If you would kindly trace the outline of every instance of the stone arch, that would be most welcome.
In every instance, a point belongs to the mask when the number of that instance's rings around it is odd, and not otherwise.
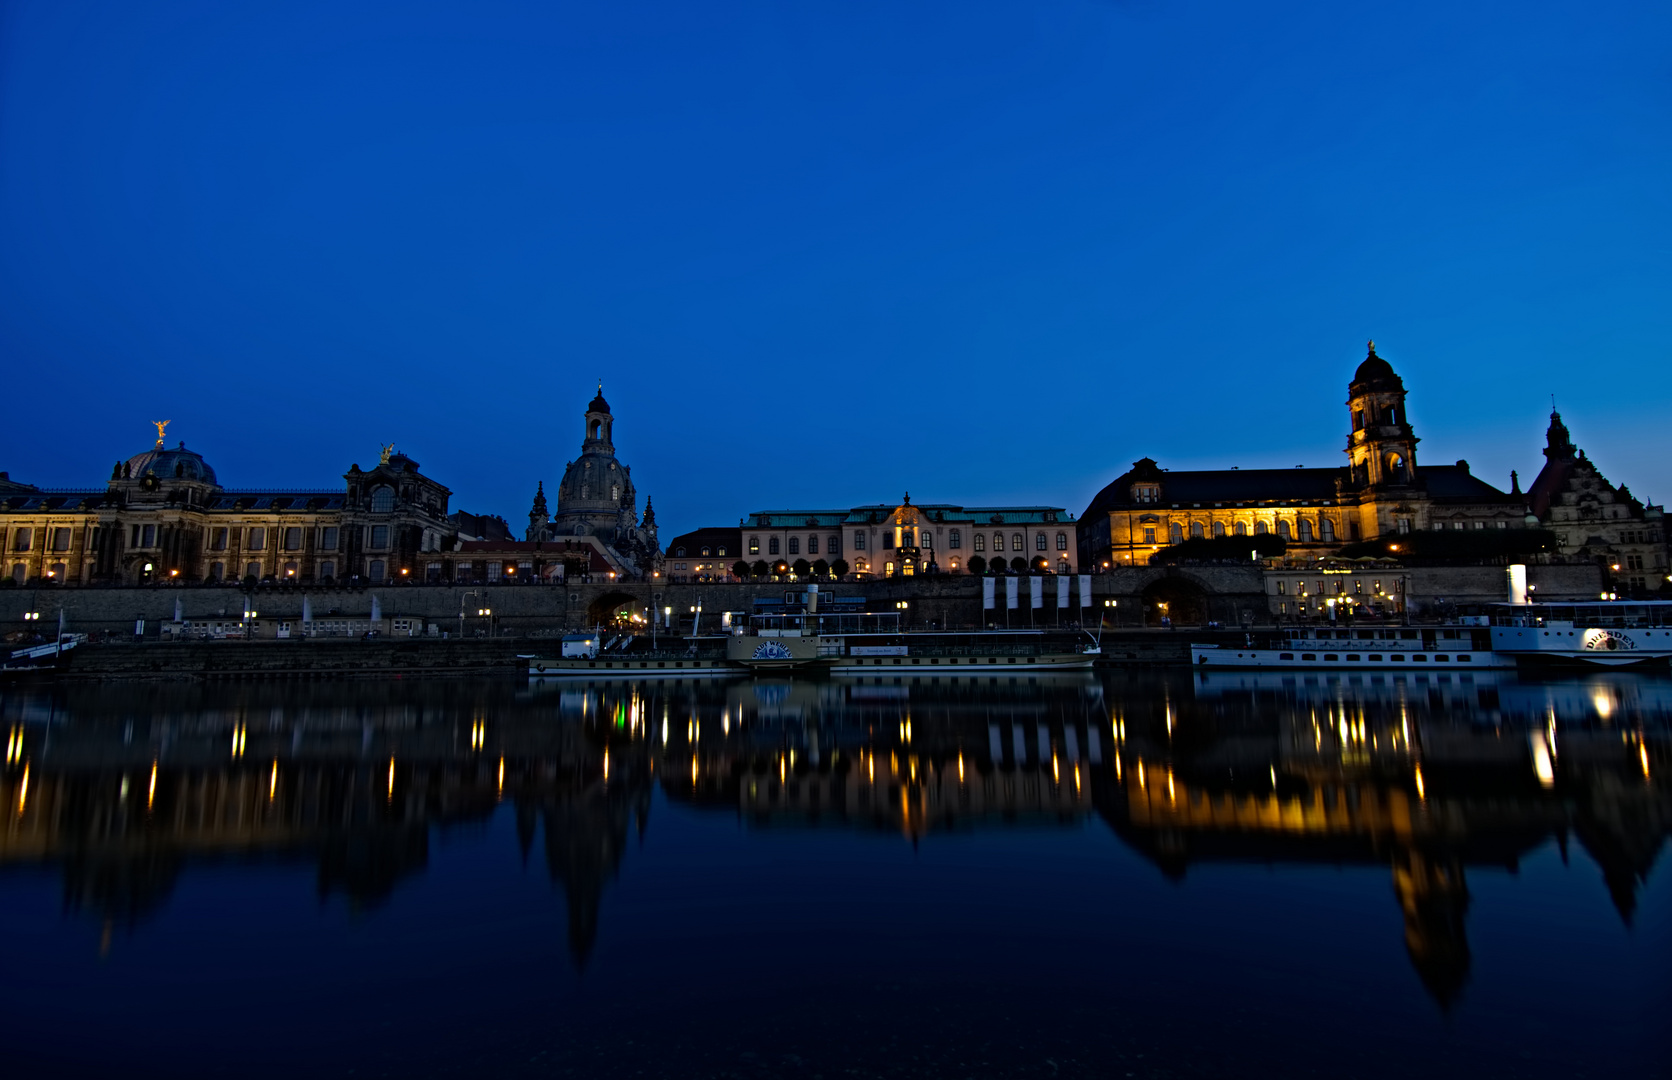
[[[617,616],[623,614],[632,614],[641,606],[641,602],[631,594],[619,591],[609,591],[599,596],[590,603],[587,610],[587,626],[611,626],[617,622]]]
[[[1199,584],[1183,576],[1167,575],[1152,581],[1142,589],[1141,598],[1145,624],[1151,626],[1160,626],[1164,617],[1169,618],[1174,626],[1199,625],[1207,621],[1208,603],[1207,591]]]

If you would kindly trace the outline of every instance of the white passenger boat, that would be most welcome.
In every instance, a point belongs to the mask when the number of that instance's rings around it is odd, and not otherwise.
[[[1664,665],[1672,658],[1672,601],[1599,601],[1576,603],[1514,603],[1495,605],[1491,621],[1492,646],[1496,653],[1518,663],[1534,666],[1618,667]]]
[[[1290,628],[1273,637],[1249,635],[1246,645],[1191,644],[1191,664],[1202,668],[1359,669],[1396,671],[1451,670],[1477,670],[1511,666],[1515,663],[1495,654],[1487,625],[1441,625],[1437,626],[1313,627]]]

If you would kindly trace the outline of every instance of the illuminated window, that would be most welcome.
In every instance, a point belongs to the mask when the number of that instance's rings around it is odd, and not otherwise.
[[[748,553],[752,555],[758,555],[760,551],[760,542],[758,536],[750,536],[748,543]]]
[[[1143,527],[1143,542],[1146,544],[1154,544],[1156,541],[1156,530],[1153,526]]]
[[[1020,532],[1012,535],[1012,550],[1019,552],[1025,551],[1025,543],[1023,535]]]
[[[977,533],[973,535],[973,550],[979,553],[986,551],[986,539],[985,534]]]
[[[1172,523],[1169,527],[1169,543],[1174,544],[1182,543],[1183,538],[1183,531],[1182,526],[1178,523]]]
[[[949,550],[957,550],[961,549],[961,531],[958,529],[950,529],[948,536],[948,546]]]

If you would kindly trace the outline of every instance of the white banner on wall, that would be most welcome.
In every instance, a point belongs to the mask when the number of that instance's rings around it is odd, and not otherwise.
[[[1043,579],[1039,576],[1035,575],[1030,577],[1030,587],[1031,607],[1036,609],[1043,608]]]
[[[1015,610],[1018,606],[1018,593],[1019,579],[1015,577],[1009,577],[1005,578],[1007,608]]]
[[[1069,607],[1070,587],[1070,579],[1068,575],[1059,575],[1057,579],[1057,596],[1056,601],[1058,609],[1063,609]]]
[[[1081,607],[1092,607],[1091,584],[1091,576],[1082,574],[1078,576],[1079,594],[1079,602]]]
[[[982,581],[983,591],[983,605],[984,609],[992,610],[995,606],[995,579],[991,577],[984,577]]]

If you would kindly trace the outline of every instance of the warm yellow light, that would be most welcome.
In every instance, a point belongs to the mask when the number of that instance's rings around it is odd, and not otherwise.
[[[157,762],[154,761],[149,780],[147,799],[147,809],[150,810],[154,801],[157,778],[158,768]]]
[[[607,782],[609,775],[609,749],[606,747],[603,754],[602,763],[602,779]]]
[[[1639,755],[1641,767],[1645,780],[1650,779],[1650,764],[1645,741],[1640,738],[1639,745]]]
[[[29,783],[30,767],[26,762],[20,783],[18,801],[18,813],[20,816],[24,813],[26,804]]]
[[[1594,694],[1592,700],[1593,705],[1599,717],[1605,721],[1611,718],[1613,710],[1613,703],[1610,694],[1605,690],[1598,689]]]
[[[1059,761],[1057,756],[1053,751],[1051,765],[1052,763],[1053,782],[1060,782],[1060,770]]]
[[[388,798],[392,800],[394,786],[395,784],[395,759],[391,756],[388,772]]]
[[[963,783],[965,779],[965,772],[964,759],[961,751],[958,756],[958,774],[960,783]]]
[[[270,774],[269,793],[269,801],[273,800],[276,794],[277,769],[278,763],[276,759],[273,762]]]
[[[502,756],[499,761],[498,772],[498,787],[496,797],[502,797],[504,784],[505,770],[505,762]]]
[[[694,786],[696,785],[698,778],[698,761],[697,756],[693,755],[691,770],[692,781]]]

